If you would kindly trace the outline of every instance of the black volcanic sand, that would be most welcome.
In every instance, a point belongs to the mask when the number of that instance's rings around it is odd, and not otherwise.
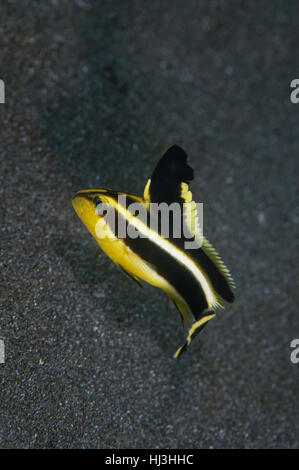
[[[0,436],[1,448],[81,447],[114,448],[165,448],[298,447],[299,423],[298,388],[299,364],[292,364],[290,342],[299,336],[298,303],[298,262],[296,258],[298,158],[298,106],[290,101],[290,83],[298,74],[298,2],[217,1],[96,1],[91,0],[31,2],[5,0],[1,5],[0,77],[6,84],[6,103],[0,105],[1,131],[1,306],[0,337],[5,343],[5,364],[1,364]],[[105,187],[140,195],[159,157],[175,142],[186,150],[196,175],[191,187],[195,200],[204,202],[204,231],[230,268],[237,285],[235,304],[218,314],[178,362],[171,356],[186,337],[177,312],[168,302],[164,293],[147,285],[141,290],[101,252],[74,212],[70,202],[77,189]]]

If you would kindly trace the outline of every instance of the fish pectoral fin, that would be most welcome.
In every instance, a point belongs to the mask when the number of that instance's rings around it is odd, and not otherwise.
[[[204,316],[199,320],[193,323],[190,328],[188,334],[186,341],[183,345],[179,347],[173,356],[174,358],[178,358],[187,348],[191,343],[191,342],[206,325],[210,319],[211,320],[215,315],[214,311],[213,313],[209,312],[209,314]]]
[[[139,280],[140,279],[136,276],[135,276],[129,272],[119,264],[118,265],[123,272],[131,279],[136,282],[139,287],[143,288],[143,286]]]
[[[171,298],[170,296],[170,298],[173,302],[180,315],[183,326],[185,326],[187,322],[188,318],[188,310],[181,300],[180,300],[176,298]]]

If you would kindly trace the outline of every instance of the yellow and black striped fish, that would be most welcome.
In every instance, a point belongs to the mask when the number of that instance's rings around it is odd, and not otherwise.
[[[72,203],[76,213],[107,255],[135,281],[143,280],[165,291],[180,312],[184,325],[193,320],[188,332],[186,343],[175,352],[174,357],[178,357],[189,345],[192,340],[215,315],[215,309],[234,301],[234,284],[229,272],[219,256],[207,239],[202,236],[197,207],[187,184],[193,180],[193,170],[187,163],[187,155],[179,146],[173,145],[162,157],[145,187],[143,198],[113,191],[109,189],[81,190],[75,196]],[[156,210],[164,206],[171,207],[174,202],[181,211],[179,221],[182,225],[179,238],[175,232],[174,216],[171,211]],[[168,217],[168,232],[166,237],[162,229],[163,215]],[[196,242],[191,249],[186,248],[186,241]],[[143,217],[138,216],[142,211]]]

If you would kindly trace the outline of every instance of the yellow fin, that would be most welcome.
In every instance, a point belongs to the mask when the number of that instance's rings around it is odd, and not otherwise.
[[[183,182],[181,185],[181,198],[184,202],[183,207],[184,220],[190,232],[194,237],[199,246],[201,246],[203,241],[202,229],[201,229],[199,221],[199,216],[197,210],[195,201],[193,201],[192,194],[187,184]]]

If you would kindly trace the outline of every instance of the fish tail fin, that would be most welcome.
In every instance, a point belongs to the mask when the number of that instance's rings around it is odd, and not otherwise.
[[[179,347],[173,356],[174,358],[178,358],[187,348],[191,343],[191,342],[204,327],[215,315],[215,313],[210,311],[211,312],[205,312],[209,314],[204,316],[199,320],[193,323],[190,328],[188,334],[186,341],[183,345]]]

